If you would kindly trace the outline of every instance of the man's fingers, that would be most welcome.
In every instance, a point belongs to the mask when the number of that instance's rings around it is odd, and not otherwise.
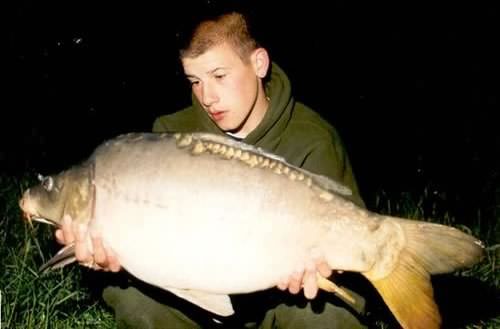
[[[318,249],[313,249],[311,253],[311,255],[316,271],[323,277],[327,278],[331,276],[332,274],[332,270],[328,264],[327,264],[323,255]],[[308,266],[310,267],[311,265],[309,262]]]
[[[73,223],[73,230],[76,234],[75,245],[75,255],[78,261],[81,262],[90,262],[92,259],[91,253],[89,251],[87,247],[86,240],[85,241],[86,234],[85,227],[82,225],[78,225],[78,223]]]
[[[101,239],[97,237],[92,237],[92,252],[88,249],[87,242],[87,228],[85,225],[72,222],[71,218],[66,214],[63,219],[63,224],[61,229],[57,229],[55,233],[56,239],[62,244],[69,244],[75,242],[75,256],[78,262],[85,264],[96,264],[105,270],[109,271],[118,272],[121,267],[115,254],[111,251],[106,251]]]
[[[107,269],[108,265],[107,256],[103,246],[102,241],[100,238],[94,237],[92,239],[93,245],[94,257],[94,261],[100,266]]]
[[[304,294],[307,299],[314,299],[316,296],[318,291],[318,287],[316,279],[316,271],[309,271],[309,270],[305,272],[304,277]]]
[[[309,299],[313,299],[317,294],[318,290],[316,272],[317,274],[317,266],[316,262],[310,261],[306,263],[305,272],[303,278],[303,280],[304,296]]]
[[[109,253],[108,256],[109,270],[112,272],[116,272],[120,271],[121,267],[118,261],[118,260],[114,254],[115,253]]]
[[[292,275],[290,280],[288,289],[290,293],[295,294],[296,294],[300,291],[302,284],[303,272],[297,271]]]
[[[111,249],[106,249],[103,243],[101,238],[97,237],[92,237],[93,246],[94,252],[94,260],[96,264],[106,271],[116,272],[120,271],[121,267],[115,254]]]
[[[327,278],[331,276],[333,271],[323,258],[318,256],[313,255],[313,259],[309,261],[305,264],[305,269],[296,270],[289,278],[285,278],[278,283],[277,287],[281,290],[288,290],[291,294],[297,294],[303,287],[304,291],[304,296],[309,299],[314,299],[317,295],[319,289],[317,281],[317,273],[319,273],[322,277]]]
[[[65,244],[64,234],[62,229],[57,229],[55,232],[55,236],[58,243],[63,244]]]
[[[327,263],[323,261],[321,261],[316,263],[316,268],[320,275],[326,278],[330,277],[331,276],[333,271]]]
[[[63,218],[62,233],[63,237],[62,235],[63,244],[69,244],[75,241],[75,237],[73,233],[73,228],[72,221],[69,215],[65,214]]]
[[[77,260],[82,263],[86,263],[91,261],[91,256],[85,244],[81,243],[76,243],[75,246],[75,255]]]
[[[287,290],[289,285],[289,278],[284,278],[278,283],[277,287],[279,287],[277,288],[283,291]]]

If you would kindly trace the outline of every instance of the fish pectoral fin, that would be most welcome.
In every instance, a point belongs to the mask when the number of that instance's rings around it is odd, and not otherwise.
[[[39,268],[39,272],[41,273],[63,267],[67,265],[76,261],[75,250],[75,246],[73,242],[60,249],[55,255]]]
[[[196,290],[181,289],[169,287],[164,288],[177,296],[186,300],[204,309],[214,313],[221,316],[229,316],[235,313],[230,299],[228,295],[214,294]]]

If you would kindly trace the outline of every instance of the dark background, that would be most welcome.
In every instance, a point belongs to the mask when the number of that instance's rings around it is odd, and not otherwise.
[[[288,73],[297,99],[319,112],[339,130],[347,148],[364,197],[371,205],[380,189],[396,195],[407,192],[420,193],[426,189],[434,197],[444,200],[464,214],[472,214],[480,203],[488,202],[490,207],[498,208],[500,137],[498,126],[499,57],[498,1],[449,2],[437,1],[296,1],[245,1],[254,5],[254,10],[266,32],[264,42],[272,56]],[[176,111],[190,102],[189,93],[176,57],[175,38],[179,23],[192,16],[193,10],[218,1],[147,2],[77,1],[43,1],[26,0],[4,5],[3,20],[7,24],[2,78],[5,82],[2,87],[0,161],[2,171],[10,175],[19,175],[31,170],[47,174],[88,156],[93,148],[105,139],[127,131],[149,131],[155,116]]]

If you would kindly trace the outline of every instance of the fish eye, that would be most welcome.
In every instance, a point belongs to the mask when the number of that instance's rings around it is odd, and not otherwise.
[[[42,182],[43,187],[48,191],[51,191],[54,185],[53,178],[49,176],[48,176],[44,178]]]

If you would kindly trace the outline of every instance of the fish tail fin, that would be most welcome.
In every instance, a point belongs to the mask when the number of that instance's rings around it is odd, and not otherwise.
[[[372,283],[403,328],[408,329],[432,329],[441,327],[441,318],[439,310],[434,300],[432,284],[430,278],[431,274],[447,273],[462,268],[471,266],[480,261],[484,254],[484,248],[481,242],[472,236],[452,227],[420,221],[390,218],[390,222],[395,220],[402,231],[405,238],[405,242],[399,254],[395,259],[392,270],[383,274],[372,270],[362,274]]]

